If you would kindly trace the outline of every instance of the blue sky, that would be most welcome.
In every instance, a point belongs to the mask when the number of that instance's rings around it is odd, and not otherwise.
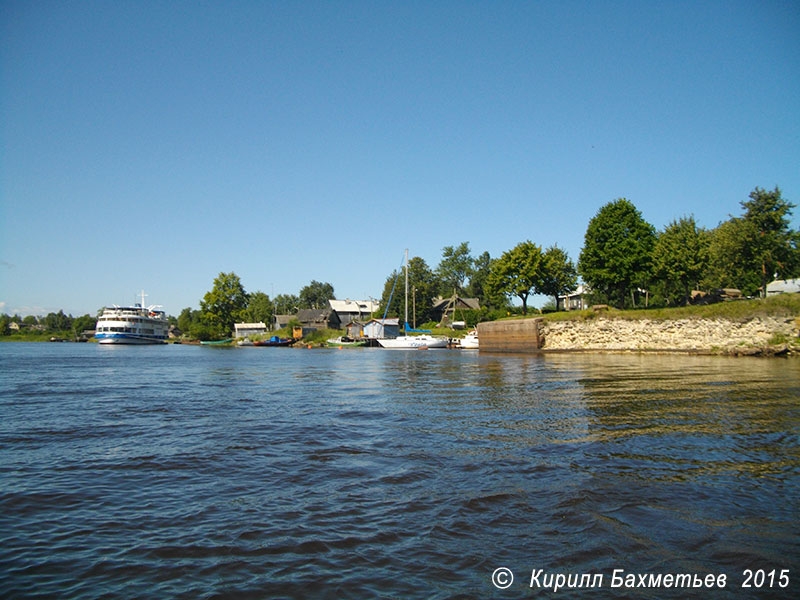
[[[313,279],[332,283],[338,298],[380,296],[385,278],[401,264],[404,248],[436,267],[444,246],[468,241],[475,256],[486,250],[495,257],[527,238],[543,246],[559,243],[577,262],[587,224],[602,205],[619,197],[628,197],[657,229],[688,213],[708,228],[735,214],[754,187],[781,187],[784,197],[800,205],[800,5],[796,2],[639,2],[2,2],[0,15],[0,313],[43,314],[61,308],[76,315],[131,301],[142,288],[171,314],[198,303],[219,272],[236,271],[248,291],[295,294]]]

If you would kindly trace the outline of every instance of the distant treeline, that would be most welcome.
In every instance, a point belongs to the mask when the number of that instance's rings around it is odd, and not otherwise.
[[[62,334],[71,332],[78,336],[85,330],[94,330],[97,318],[87,314],[77,317],[67,315],[61,310],[57,313],[52,312],[42,318],[30,315],[23,317],[18,315],[10,316],[6,314],[0,315],[0,335],[25,334],[37,335],[47,333],[57,333]]]

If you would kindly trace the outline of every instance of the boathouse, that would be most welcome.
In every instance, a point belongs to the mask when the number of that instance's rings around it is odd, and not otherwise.
[[[363,337],[368,338],[375,339],[396,338],[399,334],[399,318],[388,318],[386,319],[373,319],[364,324],[363,329]]]

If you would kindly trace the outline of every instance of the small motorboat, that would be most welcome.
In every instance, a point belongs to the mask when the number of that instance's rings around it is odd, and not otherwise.
[[[252,342],[254,346],[278,347],[285,346],[291,346],[296,342],[296,338],[282,338],[277,336],[273,336],[267,340],[258,341]]]
[[[349,337],[345,336],[339,336],[339,337],[326,340],[327,345],[333,347],[340,347],[338,346],[347,347],[354,347],[363,346],[367,343],[362,340],[355,340]]]
[[[477,330],[472,330],[465,336],[461,339],[460,344],[460,348],[465,349],[479,349],[479,342]]]

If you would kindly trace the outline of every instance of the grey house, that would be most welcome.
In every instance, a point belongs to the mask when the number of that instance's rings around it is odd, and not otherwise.
[[[298,311],[296,317],[304,329],[312,329],[316,330],[323,329],[338,329],[342,326],[337,313],[329,308],[325,309],[302,309]]]

